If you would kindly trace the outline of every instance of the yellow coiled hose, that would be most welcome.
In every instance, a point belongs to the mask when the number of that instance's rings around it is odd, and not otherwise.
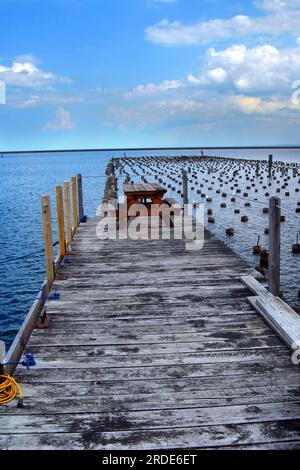
[[[3,374],[5,375],[0,375],[0,405],[2,404],[6,404],[13,400],[16,396],[18,392],[19,394],[18,408],[23,406],[23,393],[21,388],[14,378],[7,374]]]

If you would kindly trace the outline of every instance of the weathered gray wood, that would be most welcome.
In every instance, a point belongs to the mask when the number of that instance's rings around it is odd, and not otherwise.
[[[5,355],[6,347],[4,342],[0,340],[0,375],[3,375],[4,373],[4,368],[3,364],[5,361]],[[1,384],[1,380],[0,378],[0,382]]]
[[[83,197],[82,180],[82,176],[83,175],[79,174],[77,176],[77,183],[78,201],[79,220],[79,222],[81,222],[84,215]]]
[[[281,211],[281,202],[280,198],[276,197],[271,197],[269,205],[269,263],[268,278],[269,290],[273,295],[278,296],[280,295],[280,229],[281,223],[280,219]]]
[[[264,296],[270,295],[270,292],[259,282],[251,275],[246,275],[248,276],[242,276],[241,279],[242,283],[254,294],[257,296],[262,295],[266,295]]]
[[[266,296],[256,296],[258,297],[249,298],[249,301],[258,312],[262,315],[265,320],[285,343],[287,344],[290,349],[294,350],[300,348],[300,316],[290,307],[286,303],[280,299],[272,296],[264,297]]]
[[[273,160],[273,156],[271,153],[268,158],[268,167],[269,177],[271,177],[272,173]]]
[[[40,314],[45,303],[45,298],[49,293],[49,289],[47,281],[45,281],[42,286],[40,291],[37,297],[30,310],[26,316],[21,327],[18,332],[12,344],[9,349],[5,358],[5,362],[15,362],[19,361],[23,353],[24,349],[27,344],[36,322]],[[13,364],[5,366],[6,373],[12,374],[16,367],[17,366]]]
[[[246,286],[240,280],[241,276],[249,276],[252,270],[227,247],[207,232],[204,249],[192,254],[186,251],[183,242],[176,240],[160,241],[100,241],[95,238],[97,220],[90,220],[79,227],[72,246],[78,255],[70,258],[71,264],[61,266],[60,273],[68,275],[67,281],[55,281],[52,289],[60,291],[60,299],[45,303],[51,319],[48,330],[34,330],[24,350],[35,355],[38,364],[29,371],[19,367],[15,375],[24,389],[26,409],[18,409],[12,404],[0,410],[0,446],[4,449],[52,449],[152,449],[196,446],[202,448],[241,446],[288,445],[290,441],[300,442],[299,421],[299,371],[291,362],[289,349],[246,301],[249,285],[265,295],[265,288],[252,277]]]
[[[188,180],[187,173],[184,169],[182,172],[183,184],[183,205],[188,204]]]

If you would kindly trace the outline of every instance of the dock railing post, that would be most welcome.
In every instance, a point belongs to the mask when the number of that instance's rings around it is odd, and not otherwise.
[[[186,170],[184,170],[182,171],[183,181],[183,205],[188,204],[188,179]]]
[[[78,221],[77,202],[77,187],[76,178],[74,175],[71,179],[72,195],[72,201],[73,221],[73,228],[72,235],[74,235],[78,227]]]
[[[65,233],[64,226],[64,217],[63,196],[63,187],[61,186],[56,186],[56,201],[57,223],[58,230],[59,248],[59,259],[61,260],[64,258],[66,251]]]
[[[82,220],[84,215],[83,203],[83,199],[82,180],[82,176],[83,175],[79,174],[77,176],[77,183],[78,201],[79,220],[79,224]]]
[[[54,279],[54,269],[53,246],[52,230],[51,221],[51,214],[50,201],[50,197],[44,194],[41,198],[41,203],[42,217],[44,237],[45,259],[46,268],[47,280],[49,287],[53,283]]]
[[[72,241],[72,236],[71,219],[70,198],[70,184],[67,180],[64,183],[64,205],[65,209],[66,225],[66,247],[67,249],[70,245]]]
[[[276,197],[271,197],[269,205],[269,269],[268,282],[269,290],[272,294],[276,296],[280,296],[280,232],[281,220],[280,222],[281,211],[280,206],[281,202],[280,198]]]

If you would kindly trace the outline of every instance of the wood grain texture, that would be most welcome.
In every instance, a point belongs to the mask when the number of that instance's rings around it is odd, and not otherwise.
[[[51,319],[49,329],[33,331],[25,351],[32,352],[37,360],[37,366],[28,371],[19,366],[15,375],[24,389],[25,409],[17,409],[14,403],[0,409],[0,448],[5,449],[159,449],[167,448],[300,449],[300,369],[292,364],[289,349],[247,302],[249,291],[239,278],[254,274],[251,269],[223,243],[206,231],[204,249],[192,253],[185,250],[184,242],[177,240],[132,241],[128,240],[101,241],[96,238],[96,219],[79,226],[71,248],[78,254],[70,259],[70,264],[60,266],[60,273],[68,275],[67,281],[54,281],[53,290],[60,292],[60,300],[47,301],[47,312]],[[253,287],[263,293],[263,285],[251,281]]]

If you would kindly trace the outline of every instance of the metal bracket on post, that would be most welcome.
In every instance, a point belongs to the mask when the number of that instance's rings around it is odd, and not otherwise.
[[[269,291],[275,296],[280,296],[281,292],[280,291],[280,229],[281,223],[280,219],[281,215],[281,202],[280,198],[276,197],[271,197],[269,205],[269,266],[268,281]]]

